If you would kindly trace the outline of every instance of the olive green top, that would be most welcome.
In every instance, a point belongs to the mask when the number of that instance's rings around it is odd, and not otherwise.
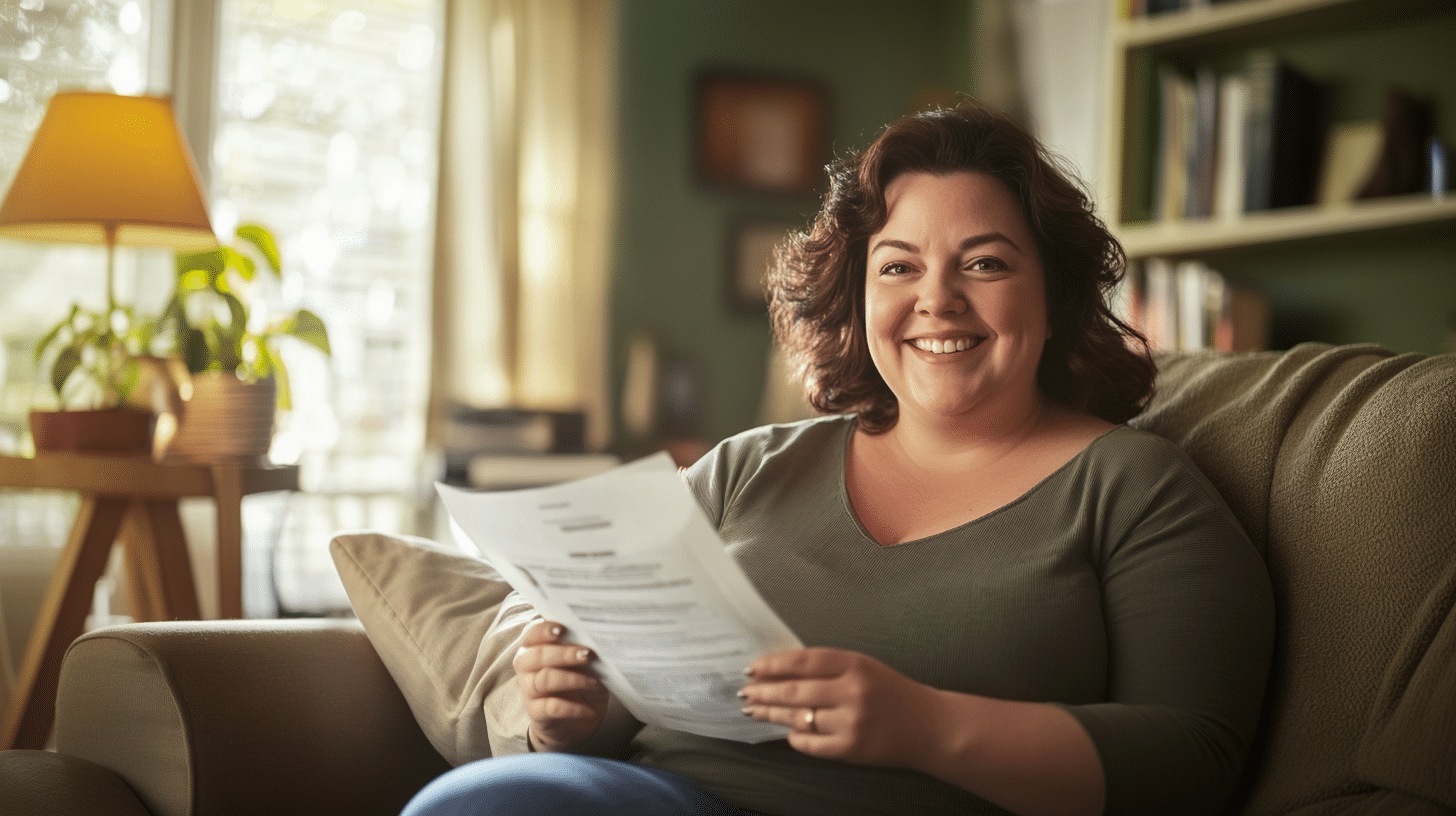
[[[762,595],[805,644],[865,652],[919,682],[947,690],[1062,705],[1086,728],[1098,750],[1107,785],[1107,813],[1216,813],[1237,782],[1257,721],[1273,639],[1273,604],[1263,563],[1219,496],[1181,450],[1159,437],[1122,426],[1111,430],[1018,499],[968,524],[919,540],[882,547],[862,528],[849,502],[843,473],[854,418],[840,416],[756,429],[726,440],[689,470],[687,479],[710,520]],[[648,726],[637,736],[638,762],[684,774],[738,807],[784,816],[904,813],[1005,813],[977,796],[917,772],[848,764],[801,755],[782,740],[752,746]]]

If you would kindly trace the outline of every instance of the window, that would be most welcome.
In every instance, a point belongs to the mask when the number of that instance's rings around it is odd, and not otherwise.
[[[167,0],[104,2],[92,0],[23,0],[0,3],[0,189],[8,189],[51,96],[59,90],[101,90],[122,93],[167,93],[171,6]],[[0,404],[0,453],[15,453],[25,437],[28,411],[55,399],[31,362],[31,352],[38,338],[64,314],[72,300],[97,308],[105,303],[105,256],[102,248],[6,241],[0,241]],[[0,494],[0,546],[63,546],[79,503],[74,494],[6,490]],[[158,252],[122,249],[117,252],[118,295],[128,301],[139,301],[140,289],[157,295],[147,304],[158,305],[172,274],[166,255]]]
[[[252,551],[245,554],[245,604],[252,615],[271,612],[270,587],[278,587],[284,606],[314,612],[340,602],[325,545],[334,530],[365,524],[412,533],[414,500],[425,465],[424,431],[429,377],[430,289],[445,0],[188,0],[186,20],[216,21],[215,42],[215,82],[203,89],[206,114],[212,143],[191,145],[208,181],[211,214],[217,233],[227,237],[238,223],[261,222],[278,236],[285,275],[266,299],[275,308],[309,307],[328,325],[334,353],[329,359],[302,345],[282,349],[294,391],[294,410],[282,416],[273,451],[275,461],[299,461],[306,493],[286,500],[252,496],[243,508]],[[50,96],[60,87],[169,94],[174,4],[162,0],[25,0],[0,6],[0,175],[6,187]],[[17,449],[27,413],[44,395],[28,355],[36,338],[76,298],[102,290],[104,264],[97,248],[0,245],[0,317],[8,366],[0,367],[0,449]],[[123,252],[118,255],[118,290],[147,310],[159,307],[172,281],[169,254]],[[274,557],[283,568],[270,572],[266,548],[280,516],[286,519]],[[34,509],[13,509],[24,499],[13,494],[3,500],[15,518],[34,519]],[[69,505],[52,500],[66,521],[41,524],[47,536],[69,524]],[[189,534],[209,532],[206,521],[188,525]],[[5,535],[6,507],[0,507],[0,541]]]

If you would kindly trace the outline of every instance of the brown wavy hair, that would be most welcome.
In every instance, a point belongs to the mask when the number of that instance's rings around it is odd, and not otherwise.
[[[1106,298],[1123,278],[1127,260],[1121,246],[1094,213],[1091,198],[1062,163],[1021,126],[995,110],[970,101],[954,107],[915,114],[890,125],[864,152],[829,165],[830,189],[809,230],[792,234],[778,246],[767,278],[772,326],[813,408],[824,413],[857,412],[861,428],[874,434],[890,429],[898,419],[898,403],[870,358],[864,324],[864,294],[868,239],[887,222],[886,187],[899,175],[916,171],[940,175],[968,171],[997,178],[1013,194],[1034,237],[1045,276],[1050,337],[1040,359],[1036,382],[1047,398],[1118,424],[1140,413],[1151,396],[1155,371],[1144,336],[1109,311]]]

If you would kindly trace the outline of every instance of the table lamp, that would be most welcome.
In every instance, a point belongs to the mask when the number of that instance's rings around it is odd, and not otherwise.
[[[203,249],[217,244],[200,191],[195,167],[175,122],[170,99],[95,92],[67,92],[54,95],[0,209],[0,236],[38,240],[100,244],[107,246],[107,314],[114,310],[114,251],[117,244],[171,247],[175,249]]]

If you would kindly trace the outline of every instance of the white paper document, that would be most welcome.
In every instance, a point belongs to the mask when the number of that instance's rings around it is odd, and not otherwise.
[[[611,692],[636,717],[645,723],[706,736],[756,743],[786,736],[789,728],[744,717],[736,692],[748,682],[742,670],[763,653],[802,647],[798,639],[773,612],[730,556],[666,454],[659,454],[586,479],[550,487],[498,492],[473,492],[436,484],[457,535],[473,543],[485,557],[541,614],[568,627],[568,640],[591,648],[597,657],[594,666]]]

